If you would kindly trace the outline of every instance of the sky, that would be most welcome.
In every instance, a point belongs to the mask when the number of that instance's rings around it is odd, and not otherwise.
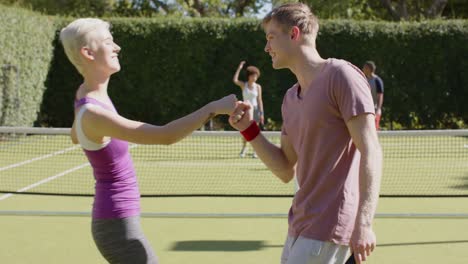
[[[261,19],[262,18],[270,11],[271,11],[272,7],[271,3],[272,2],[268,3],[264,6],[263,7],[260,11],[260,12],[255,15],[256,17]]]

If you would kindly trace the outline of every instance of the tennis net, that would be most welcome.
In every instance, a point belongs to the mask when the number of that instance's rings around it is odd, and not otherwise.
[[[130,144],[130,149],[136,170],[141,193],[143,197],[201,196],[266,197],[290,197],[294,195],[295,187],[293,182],[284,184],[271,173],[260,160],[248,155],[244,158],[240,158],[241,139],[238,132],[225,132],[197,131],[182,141],[171,146]],[[468,197],[468,130],[433,130],[431,131],[381,131],[379,135],[384,154],[384,166],[381,191],[381,197]],[[92,196],[94,192],[94,180],[91,169],[80,147],[72,144],[69,136],[70,128],[30,128],[0,127],[0,193],[55,195],[84,196]],[[279,144],[280,132],[264,132],[271,142]]]

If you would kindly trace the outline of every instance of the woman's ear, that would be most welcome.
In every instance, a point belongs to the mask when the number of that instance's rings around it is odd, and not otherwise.
[[[86,47],[82,47],[80,50],[81,55],[86,59],[89,60],[93,61],[95,59],[94,54],[94,53],[90,48]]]

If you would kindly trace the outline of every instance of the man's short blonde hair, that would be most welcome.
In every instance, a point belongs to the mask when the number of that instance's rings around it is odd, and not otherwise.
[[[266,15],[263,19],[262,24],[264,28],[269,22],[274,21],[284,28],[282,30],[286,31],[290,30],[293,26],[297,26],[300,30],[302,34],[307,35],[311,35],[315,38],[318,32],[319,26],[317,17],[313,14],[311,10],[306,4],[300,3],[287,3],[275,8]]]
[[[95,34],[92,33],[99,29],[103,28],[109,30],[111,25],[107,22],[100,19],[94,18],[81,18],[75,20],[61,30],[60,35],[60,40],[64,48],[66,54],[68,58],[82,75],[82,62],[81,58],[80,51],[82,47],[88,47],[93,48],[97,40]]]

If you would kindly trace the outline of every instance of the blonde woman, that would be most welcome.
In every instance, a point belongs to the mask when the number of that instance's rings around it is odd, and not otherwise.
[[[60,38],[68,58],[83,77],[83,82],[76,91],[75,114],[71,135],[73,143],[81,145],[92,167],[95,180],[95,193],[92,214],[92,234],[97,247],[104,258],[110,263],[127,263],[131,264],[148,263],[158,263],[156,255],[144,235],[140,223],[140,197],[135,170],[129,153],[128,142],[143,144],[160,144],[169,145],[182,139],[204,124],[209,119],[218,114],[229,114],[233,112],[237,100],[234,95],[227,96],[217,101],[213,101],[193,113],[162,126],[157,126],[128,119],[118,114],[108,94],[108,85],[111,75],[120,71],[119,56],[121,49],[115,42],[109,30],[109,23],[98,19],[86,18],[76,20],[61,30]]]

